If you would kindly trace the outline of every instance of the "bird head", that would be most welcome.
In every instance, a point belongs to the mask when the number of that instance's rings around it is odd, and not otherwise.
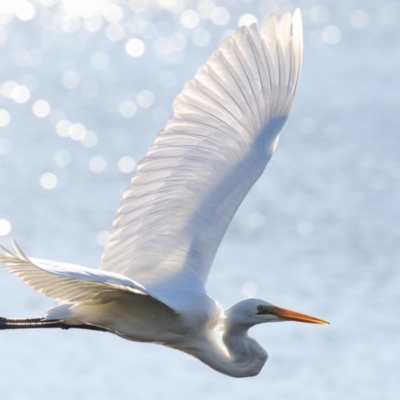
[[[235,329],[247,329],[257,324],[269,322],[294,321],[318,324],[328,324],[328,322],[318,318],[279,307],[260,299],[254,298],[248,298],[237,303],[227,310],[225,312],[225,328],[230,330]]]

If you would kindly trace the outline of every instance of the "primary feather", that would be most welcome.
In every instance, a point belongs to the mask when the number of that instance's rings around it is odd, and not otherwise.
[[[105,301],[102,297],[106,292],[110,299],[110,293],[114,292],[116,297],[122,292],[139,295],[147,295],[146,289],[141,285],[134,281],[120,274],[104,271],[99,271],[91,268],[65,263],[36,259],[30,259],[24,254],[15,241],[13,242],[15,254],[0,245],[3,252],[0,256],[0,261],[5,264],[5,269],[19,277],[33,289],[52,299],[71,303],[76,302]]]
[[[286,13],[278,24],[274,14],[267,19],[261,31],[254,25],[239,28],[235,35],[224,40],[220,47],[185,85],[182,92],[174,101],[174,113],[163,130],[159,133],[144,159],[140,163],[130,185],[126,190],[101,261],[100,269],[117,272],[136,280],[150,290],[161,292],[166,288],[186,286],[198,290],[203,290],[213,260],[221,240],[236,210],[267,164],[276,146],[278,134],[286,120],[292,104],[300,73],[302,57],[302,36],[300,11],[296,11],[292,17]]]

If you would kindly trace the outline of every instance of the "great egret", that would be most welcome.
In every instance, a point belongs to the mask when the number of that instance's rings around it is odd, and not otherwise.
[[[323,320],[277,307],[263,300],[250,298],[241,301],[225,311],[207,295],[205,286],[209,270],[220,242],[236,210],[249,190],[264,170],[276,146],[279,132],[287,119],[293,100],[301,69],[303,48],[301,14],[297,9],[292,16],[286,12],[278,23],[275,15],[268,16],[261,30],[254,24],[248,27],[241,26],[234,35],[224,40],[219,48],[186,84],[174,103],[174,113],[139,165],[130,185],[125,192],[98,270],[64,263],[27,258],[14,241],[15,254],[4,248],[0,258],[6,269],[18,276],[33,289],[57,301],[41,318],[25,319],[0,318],[0,329],[37,328],[79,328],[106,331],[134,341],[159,343],[191,354],[219,372],[235,377],[253,376],[259,373],[267,359],[267,352],[247,333],[249,328],[260,323],[292,320],[325,325]],[[222,344],[215,338],[218,328],[222,333]]]

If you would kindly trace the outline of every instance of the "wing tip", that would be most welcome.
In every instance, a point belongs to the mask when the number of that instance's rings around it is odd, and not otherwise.
[[[1,264],[5,264],[5,269],[9,269],[10,268],[8,264],[11,263],[11,264],[17,260],[21,260],[25,262],[31,262],[28,258],[17,243],[13,238],[10,238],[10,239],[14,252],[11,250],[0,244],[0,248],[3,252],[0,252],[0,262]]]

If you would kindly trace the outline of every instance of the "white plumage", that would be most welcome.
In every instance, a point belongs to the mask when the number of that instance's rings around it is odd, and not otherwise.
[[[302,58],[302,35],[300,16],[298,11],[292,23],[291,16],[286,13],[278,25],[274,14],[267,19],[261,33],[255,24],[239,28],[234,37],[227,38],[192,79],[188,81],[174,103],[174,114],[156,138],[147,155],[139,164],[131,184],[126,191],[100,265],[101,269],[119,272],[140,282],[148,288],[164,286],[165,279],[180,286],[184,283],[203,291],[209,270],[221,240],[235,212],[250,188],[262,173],[274,150],[279,132],[288,116],[299,77]]]
[[[278,135],[288,116],[297,86],[302,63],[303,43],[300,11],[296,10],[293,16],[285,14],[279,22],[271,14],[260,31],[256,25],[239,28],[233,36],[224,40],[219,48],[185,85],[182,92],[174,101],[173,114],[139,165],[130,185],[125,192],[98,270],[57,262],[28,259],[14,243],[16,255],[4,249],[0,260],[9,271],[17,275],[32,288],[58,301],[41,320],[22,320],[2,319],[2,329],[43,326],[72,327],[94,327],[114,333],[131,340],[157,342],[190,353],[217,370],[232,376],[248,376],[258,373],[266,361],[267,353],[246,332],[253,324],[289,319],[317,323],[325,323],[319,319],[281,309],[259,299],[246,299],[225,312],[206,294],[205,286],[209,271],[220,242],[234,214],[251,187],[263,172],[276,147]],[[215,341],[214,330],[219,325],[223,327],[223,348]]]

